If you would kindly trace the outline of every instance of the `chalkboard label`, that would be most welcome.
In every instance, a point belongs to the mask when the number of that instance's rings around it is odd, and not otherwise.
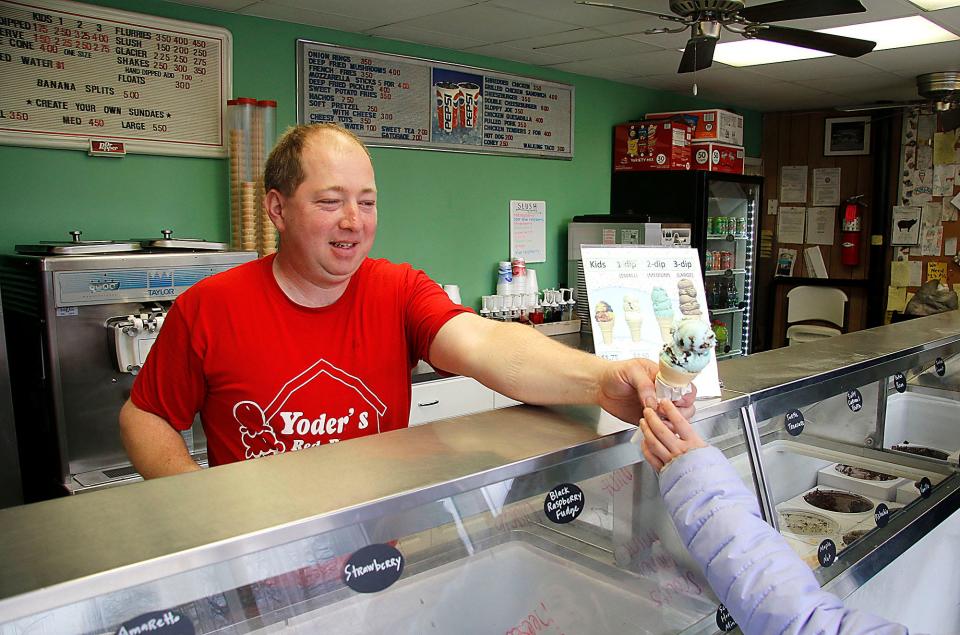
[[[564,483],[555,487],[547,493],[544,502],[544,512],[551,521],[561,524],[569,523],[580,515],[584,508],[585,504],[583,491],[577,485],[570,483]]]
[[[931,482],[928,477],[923,477],[919,482],[915,483],[915,487],[919,490],[920,496],[925,499],[930,497],[932,490],[932,486]]]
[[[798,410],[794,409],[786,413],[785,418],[785,430],[792,436],[797,436],[801,434],[804,428],[804,415]]]
[[[938,376],[944,376],[946,371],[945,367],[945,363],[942,358],[938,357],[935,362],[935,371]]]
[[[177,611],[169,610],[146,613],[125,622],[117,630],[116,635],[130,635],[136,633],[155,633],[159,635],[195,635],[195,630],[191,620]]]
[[[875,509],[874,516],[877,526],[881,528],[887,526],[890,516],[890,511],[886,504],[880,502]]]
[[[906,376],[901,372],[899,372],[894,375],[894,386],[898,393],[904,393],[906,390]]]
[[[836,544],[830,539],[825,539],[820,544],[818,548],[817,557],[819,562],[822,567],[830,567],[836,560]]]
[[[341,578],[348,587],[359,593],[374,593],[386,589],[399,579],[402,573],[404,565],[404,558],[400,551],[388,544],[373,544],[362,548],[352,554],[343,567]]]
[[[720,629],[724,632],[729,632],[737,627],[737,623],[729,613],[728,609],[721,603],[718,607],[716,614],[716,623],[719,629]]]
[[[862,395],[858,389],[852,389],[847,392],[847,403],[850,410],[854,412],[859,412],[862,408],[863,404]]]

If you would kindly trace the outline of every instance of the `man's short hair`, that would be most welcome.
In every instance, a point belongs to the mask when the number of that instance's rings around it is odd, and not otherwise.
[[[292,126],[282,135],[268,157],[264,170],[264,191],[268,192],[274,189],[289,197],[305,179],[302,164],[303,151],[307,141],[316,135],[328,132],[340,134],[356,143],[369,155],[369,151],[359,137],[350,131],[335,123],[318,123]]]

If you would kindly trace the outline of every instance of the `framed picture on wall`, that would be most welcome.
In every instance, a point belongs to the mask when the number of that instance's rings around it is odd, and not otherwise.
[[[825,120],[824,143],[824,156],[866,155],[870,153],[870,123],[871,119],[868,115],[859,117],[829,118]]]

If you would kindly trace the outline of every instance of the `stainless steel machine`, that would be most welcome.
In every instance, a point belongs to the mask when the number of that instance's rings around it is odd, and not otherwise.
[[[2,303],[0,301],[0,508],[8,507],[22,503],[22,492],[19,469],[19,463],[11,397],[10,380],[4,331]]]
[[[77,231],[70,242],[17,245],[17,255],[0,256],[0,273],[10,361],[13,397],[24,497],[28,502],[102,488],[138,478],[127,458],[119,436],[118,413],[175,297],[202,279],[256,258],[255,252],[228,252],[223,244],[191,239],[175,239],[166,231],[161,239],[122,241],[82,241]],[[195,459],[204,464],[206,445],[198,419],[183,438]]]

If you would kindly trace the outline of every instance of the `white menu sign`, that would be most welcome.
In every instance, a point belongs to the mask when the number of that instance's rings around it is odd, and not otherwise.
[[[422,59],[297,40],[298,118],[301,123],[337,122],[366,140],[369,145],[435,149],[462,152],[507,154],[550,158],[573,159],[574,86],[465,66],[441,63]]]
[[[523,258],[526,263],[540,263],[546,261],[546,201],[510,200],[510,252],[511,258]]]
[[[231,90],[231,33],[224,29],[60,0],[33,0],[29,2],[0,1],[0,144],[87,149],[91,139],[125,143],[127,152],[214,157],[224,156],[223,125],[226,99]]]
[[[670,339],[670,331],[681,319],[698,319],[709,325],[708,310],[698,252],[692,248],[658,248],[634,246],[585,246],[581,249],[595,351],[598,356],[613,360],[644,358],[657,361],[664,346]],[[698,398],[720,397],[720,387],[715,352],[710,361],[693,382],[697,388]],[[690,300],[690,291],[695,293],[696,300]]]

